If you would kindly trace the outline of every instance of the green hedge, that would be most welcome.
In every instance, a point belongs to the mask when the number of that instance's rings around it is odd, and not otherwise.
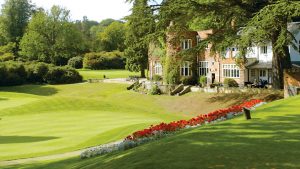
[[[20,62],[15,62],[9,61],[11,62],[4,62],[0,63],[0,86],[8,86],[21,85],[27,83],[33,84],[34,83],[43,84],[41,83],[56,84],[65,84],[81,82],[83,77],[74,69],[67,66],[61,67],[56,66],[48,64],[35,62],[28,63]]]
[[[85,54],[83,61],[83,67],[87,69],[99,70],[112,69],[124,69],[125,67],[125,58],[123,57],[123,53],[118,51],[113,51],[115,52],[107,52],[93,53],[89,53]]]

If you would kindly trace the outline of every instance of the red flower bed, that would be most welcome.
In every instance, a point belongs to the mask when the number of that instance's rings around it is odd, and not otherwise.
[[[262,100],[252,100],[244,103],[243,104],[234,106],[224,109],[217,110],[207,114],[201,115],[198,116],[189,120],[182,120],[169,123],[162,123],[158,125],[152,125],[147,129],[137,131],[125,138],[125,140],[135,140],[141,138],[147,137],[151,137],[157,132],[173,132],[184,128],[188,126],[194,126],[203,124],[207,122],[209,123],[223,117],[224,119],[230,113],[236,114],[242,112],[244,107],[247,108],[251,108],[258,104],[262,102]]]

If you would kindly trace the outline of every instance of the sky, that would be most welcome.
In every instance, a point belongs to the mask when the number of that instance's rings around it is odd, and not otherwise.
[[[121,19],[125,16],[130,15],[130,11],[131,5],[127,3],[125,3],[125,0],[32,0],[32,2],[38,6],[48,10],[54,5],[58,5],[64,7],[69,10],[71,11],[71,19],[74,20],[82,20],[83,16],[87,16],[89,20],[101,21],[101,20],[109,18],[116,19]],[[0,0],[0,4],[2,5],[3,4],[5,0]]]

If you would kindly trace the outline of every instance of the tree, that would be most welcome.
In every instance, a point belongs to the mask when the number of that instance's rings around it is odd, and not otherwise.
[[[103,32],[99,33],[98,38],[100,45],[101,50],[104,51],[110,52],[115,50],[124,51],[125,47],[125,43],[124,45],[125,39],[125,35],[126,31],[125,24],[121,22],[117,21],[116,21],[112,23],[103,30]]]
[[[3,6],[2,7],[0,19],[0,46],[2,40],[2,45],[3,45],[10,42],[16,43],[16,46],[13,51],[16,55],[19,49],[19,42],[22,37],[24,33],[30,17],[31,17],[32,11],[33,6],[31,5],[30,1],[26,0],[6,0]]]
[[[145,77],[145,70],[148,64],[148,50],[150,39],[150,35],[154,32],[155,28],[155,23],[152,11],[147,2],[147,0],[134,0],[133,3],[132,14],[126,18],[128,22],[127,23],[127,30],[125,44],[127,48],[125,51],[126,63],[126,68],[131,71],[141,71],[141,77]]]
[[[82,35],[78,29],[76,28],[74,24],[70,22],[69,15],[69,11],[64,9],[57,6],[53,6],[50,12],[45,12],[41,11],[36,13],[31,20],[28,26],[28,28],[20,43],[21,50],[20,54],[26,57],[31,60],[36,60],[54,64],[59,65],[66,65],[68,60],[73,57],[81,54],[84,49],[84,45]]]
[[[247,25],[247,26],[243,31],[242,37],[240,42],[241,46],[241,49],[244,49],[243,54],[245,54],[247,48],[253,44],[258,44],[262,43],[271,42],[273,49],[273,58],[272,63],[273,69],[273,87],[276,89],[283,89],[284,85],[283,74],[283,70],[291,67],[291,62],[289,50],[288,46],[291,45],[295,47],[293,42],[297,43],[293,35],[288,28],[288,23],[292,22],[292,18],[300,16],[300,1],[284,0],[280,0],[265,7],[256,14]]]
[[[93,46],[96,40],[96,37],[92,35],[91,28],[98,25],[99,23],[95,21],[90,20],[85,16],[84,15],[82,22],[81,20],[77,20],[75,23],[75,24],[78,29],[82,33],[84,41],[86,45],[85,51],[88,52],[92,51]]]

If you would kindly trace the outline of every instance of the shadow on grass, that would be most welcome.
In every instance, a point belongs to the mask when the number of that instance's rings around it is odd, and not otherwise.
[[[300,168],[300,163],[299,159],[300,155],[300,115],[287,115],[285,116],[273,116],[262,119],[254,119],[250,121],[241,121],[240,123],[226,122],[211,126],[203,127],[179,133],[176,135],[154,142],[124,152],[114,153],[100,157],[83,160],[77,158],[51,163],[39,165],[36,164],[27,166],[24,168],[41,168],[45,169],[58,168],[76,168],[97,169],[106,168],[115,169],[124,168],[128,169],[139,168],[147,169],[158,168],[168,169],[177,168],[185,169],[210,168],[221,168],[225,169],[230,168]]]
[[[232,105],[235,105],[240,104],[247,100],[254,99],[260,99],[270,102],[277,100],[284,98],[283,97],[282,93],[278,93],[280,92],[276,93],[260,93],[262,94],[254,93],[238,93],[218,94],[215,96],[208,99],[208,102],[213,102],[211,103],[218,102],[222,102],[224,103],[233,102]]]
[[[26,143],[39,142],[51,140],[57,139],[60,137],[40,137],[24,136],[0,136],[0,144],[9,144],[22,143]]]
[[[23,85],[23,86],[5,87],[0,87],[0,91],[9,92],[23,93],[27,94],[31,94],[41,96],[50,96],[55,94],[59,91],[58,90],[54,88],[49,86],[39,85]]]
[[[7,98],[0,98],[0,102],[1,101],[9,100]]]

